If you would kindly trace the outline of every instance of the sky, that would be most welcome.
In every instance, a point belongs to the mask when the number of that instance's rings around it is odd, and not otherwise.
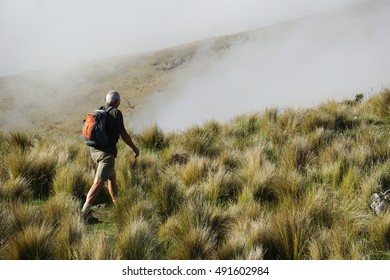
[[[1,41],[0,62],[0,77],[35,70],[56,68],[83,61],[127,54],[140,53],[169,47],[207,38],[269,26],[275,23],[340,7],[347,4],[361,2],[365,0],[202,0],[38,0],[0,0],[0,35]]]

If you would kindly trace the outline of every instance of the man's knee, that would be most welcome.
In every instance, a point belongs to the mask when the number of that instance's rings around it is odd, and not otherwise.
[[[93,183],[92,188],[94,188],[101,189],[103,186],[105,182],[102,178],[98,177],[95,177],[95,179]]]

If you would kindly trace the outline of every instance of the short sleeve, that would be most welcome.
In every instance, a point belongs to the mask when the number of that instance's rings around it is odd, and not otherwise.
[[[117,113],[117,126],[118,132],[119,134],[123,132],[124,131],[125,131],[124,121],[123,120],[123,116],[121,112],[121,111],[118,110]]]

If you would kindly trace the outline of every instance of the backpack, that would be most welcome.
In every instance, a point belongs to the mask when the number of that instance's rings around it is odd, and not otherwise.
[[[107,146],[110,142],[110,138],[106,132],[106,122],[108,113],[113,107],[109,106],[106,110],[103,106],[97,109],[92,113],[88,113],[85,118],[82,125],[82,136],[88,146],[95,147],[102,147]]]

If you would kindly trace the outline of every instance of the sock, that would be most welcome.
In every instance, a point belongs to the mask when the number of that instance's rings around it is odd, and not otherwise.
[[[81,212],[87,214],[90,209],[92,205],[88,204],[90,203],[85,202],[85,204],[84,204]]]

